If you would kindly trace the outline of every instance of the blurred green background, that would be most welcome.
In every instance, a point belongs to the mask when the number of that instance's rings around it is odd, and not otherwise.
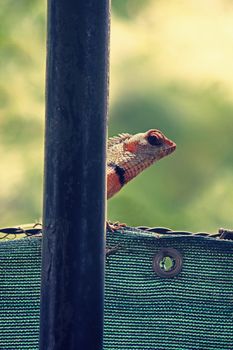
[[[109,136],[122,132],[136,133],[152,128],[161,129],[166,135],[177,143],[176,152],[148,169],[108,202],[108,218],[132,225],[166,226],[175,229],[183,229],[195,231],[215,231],[220,227],[233,227],[232,213],[233,203],[233,73],[233,2],[228,0],[175,0],[171,1],[159,0],[112,0],[110,100]],[[1,162],[0,183],[0,227],[37,221],[41,218],[43,162],[45,47],[46,5],[44,0],[2,0],[0,10],[0,155]]]

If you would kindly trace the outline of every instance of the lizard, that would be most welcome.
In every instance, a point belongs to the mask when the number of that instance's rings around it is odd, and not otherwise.
[[[126,184],[134,178],[145,169],[160,159],[174,152],[176,148],[176,144],[170,140],[160,131],[156,129],[151,129],[146,132],[133,135],[126,133],[113,137],[109,138],[107,144],[107,199],[108,199],[115,195]]]
[[[134,178],[145,169],[160,159],[165,157],[175,151],[176,147],[176,144],[165,136],[162,132],[156,129],[151,129],[143,133],[139,133],[134,135],[126,133],[120,134],[117,136],[109,138],[107,144],[107,199],[109,199],[121,190],[123,186]],[[108,222],[106,227],[111,230],[115,230],[122,226],[122,224],[112,224]]]
[[[176,147],[175,143],[167,138],[160,130],[152,129],[146,132],[133,135],[128,133],[120,134],[117,136],[109,138],[107,144],[107,199],[109,199],[121,190],[121,188],[153,163],[175,151]],[[8,228],[0,230],[4,235],[4,239],[6,234],[13,234],[24,233],[27,235],[31,235],[36,234],[41,235],[42,229],[43,228],[35,229],[36,226],[42,224],[35,224],[32,229],[23,229],[19,227],[15,228]],[[117,223],[113,224],[107,221],[107,228],[113,231],[125,225]],[[110,248],[107,252],[107,254],[111,254],[113,248]]]

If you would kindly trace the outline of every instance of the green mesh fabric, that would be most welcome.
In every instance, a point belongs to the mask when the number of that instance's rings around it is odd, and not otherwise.
[[[214,350],[233,349],[233,241],[219,240],[205,237],[181,236],[158,236],[140,231],[127,229],[123,232],[107,234],[107,247],[119,247],[106,258],[105,318],[104,329],[104,350],[122,349],[165,350]],[[39,318],[40,267],[41,261],[40,255],[41,239],[37,237],[0,243],[1,272],[0,289],[0,350],[6,350],[38,350]],[[164,247],[176,248],[182,255],[183,259],[182,271],[175,278],[161,278],[156,275],[152,267],[153,257]]]
[[[165,236],[157,238],[151,234],[128,232],[124,234],[110,234],[108,241],[109,246],[120,245],[119,251],[109,256],[106,267],[105,322],[105,336],[104,341],[105,349],[122,349],[127,350],[132,349],[155,350],[192,350],[233,349],[233,241],[222,241],[203,237],[183,236]],[[183,265],[182,272],[176,277],[170,279],[158,277],[153,271],[152,264],[154,255],[164,247],[176,248],[183,255]]]
[[[22,239],[0,243],[0,350],[38,350],[39,346],[39,323],[40,291],[41,250],[41,239],[35,238]]]

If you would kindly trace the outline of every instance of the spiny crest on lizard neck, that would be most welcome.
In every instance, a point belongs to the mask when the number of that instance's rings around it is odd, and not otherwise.
[[[117,192],[121,189],[121,187],[132,179],[145,169],[158,160],[172,153],[176,148],[176,144],[170,140],[160,131],[155,129],[152,129],[144,133],[139,133],[134,135],[128,134],[121,134],[108,140],[107,163],[107,182],[108,198],[112,197]]]

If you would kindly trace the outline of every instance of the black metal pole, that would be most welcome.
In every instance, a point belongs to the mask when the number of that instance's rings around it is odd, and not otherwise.
[[[103,316],[104,245],[105,207],[105,166],[106,122],[108,91],[108,53],[109,31],[109,7],[108,0],[48,0],[48,41],[47,64],[45,170],[44,200],[42,262],[41,310],[40,337],[40,350],[102,350]]]

